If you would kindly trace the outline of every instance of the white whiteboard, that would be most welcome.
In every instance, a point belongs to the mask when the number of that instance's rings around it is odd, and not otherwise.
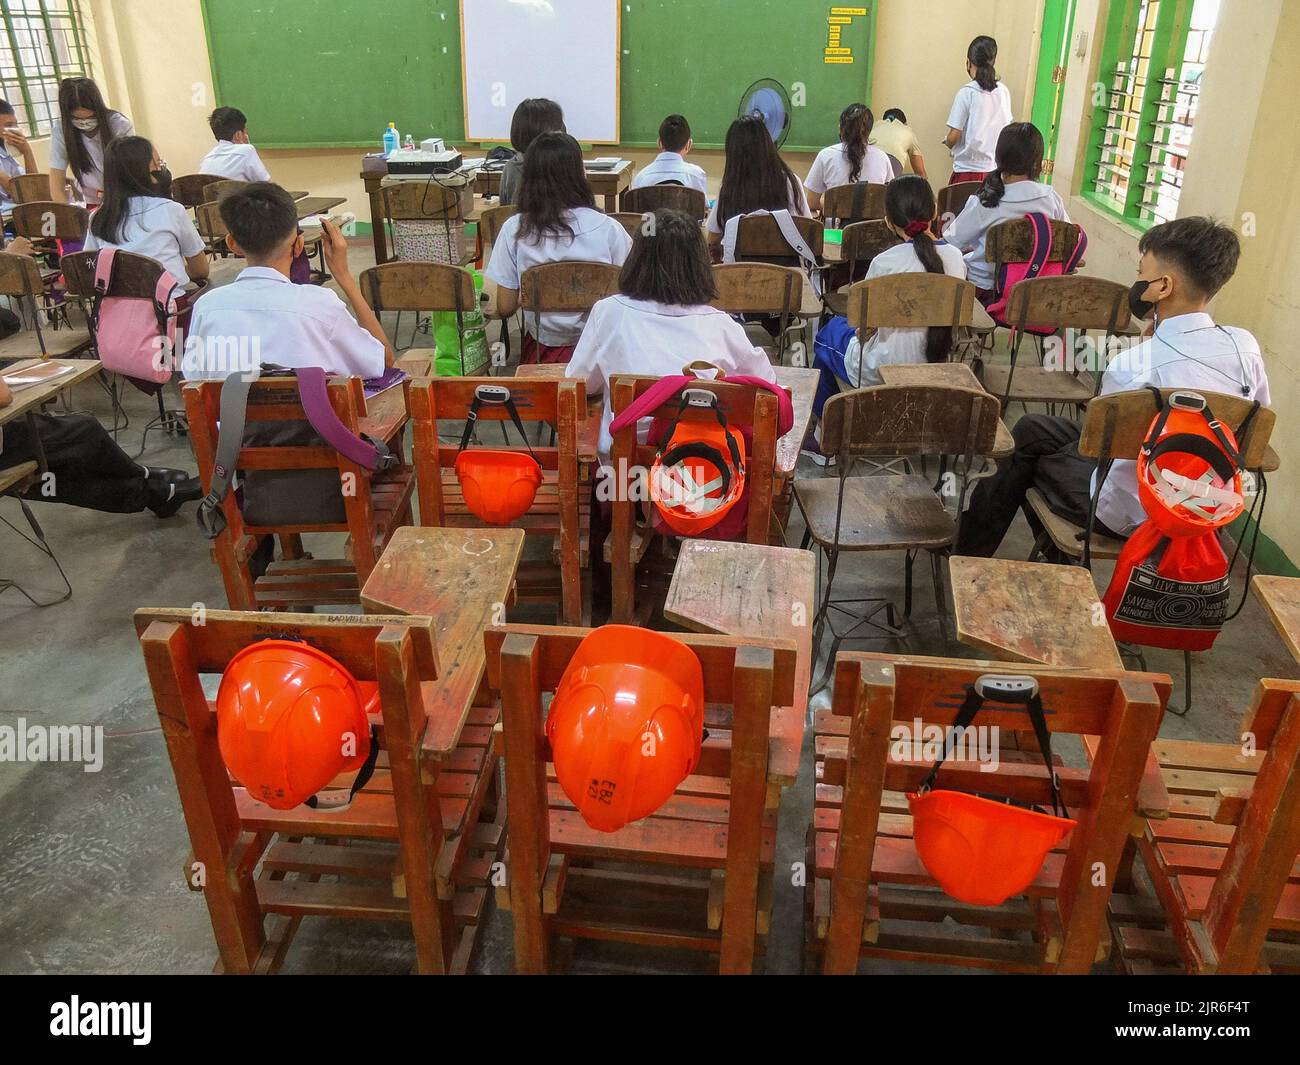
[[[619,139],[619,0],[461,0],[462,50],[466,140],[508,142],[511,120],[518,102],[533,96],[556,100],[563,109],[567,131],[582,142],[617,143]]]

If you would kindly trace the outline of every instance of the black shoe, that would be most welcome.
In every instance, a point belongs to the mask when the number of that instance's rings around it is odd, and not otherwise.
[[[166,482],[150,478],[151,489],[157,486],[157,501],[146,505],[160,518],[167,518],[172,516],[187,502],[200,500],[203,494],[200,479],[192,477],[179,482]]]
[[[192,475],[186,471],[178,469],[146,467],[149,480],[156,480],[171,484],[179,484],[191,479]]]

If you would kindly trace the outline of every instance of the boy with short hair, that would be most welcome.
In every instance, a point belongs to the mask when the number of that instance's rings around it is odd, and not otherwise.
[[[246,115],[235,107],[220,107],[213,111],[208,121],[217,143],[200,163],[199,173],[248,182],[270,182],[270,175],[248,136]]]
[[[1247,330],[1217,325],[1208,312],[1210,302],[1236,271],[1241,242],[1232,228],[1207,217],[1185,217],[1154,227],[1141,237],[1138,274],[1128,298],[1134,316],[1154,321],[1142,343],[1120,355],[1102,377],[1101,395],[1153,386],[1232,394],[1268,405],[1270,400],[1266,371],[1257,341]],[[993,556],[1031,487],[1038,488],[1054,512],[1083,527],[1087,522],[1097,463],[1077,453],[1081,425],[1058,417],[1028,414],[1013,426],[1016,450],[991,479],[979,483],[972,496],[957,554]],[[1135,461],[1115,460],[1097,499],[1094,529],[1105,536],[1126,537],[1147,518],[1137,494]],[[1031,510],[1024,511],[1036,535],[1040,531]]]
[[[694,148],[690,126],[685,117],[679,114],[673,114],[664,119],[660,127],[658,143],[660,154],[634,177],[631,187],[635,189],[659,184],[676,183],[707,194],[707,175],[701,167],[685,161],[685,157]]]
[[[355,320],[337,294],[321,286],[292,284],[289,267],[304,245],[294,202],[284,188],[261,181],[227,195],[220,203],[220,215],[228,230],[227,247],[249,263],[232,283],[209,290],[196,302],[181,366],[186,379],[222,379],[232,372],[253,370],[257,367],[229,364],[244,337],[255,342],[242,357],[289,368],[320,366],[328,372],[373,379],[394,363],[394,352],[374,311],[365,301],[347,262],[347,242],[333,222],[322,222],[326,265],[355,315]]]
[[[21,132],[13,106],[6,100],[0,98],[0,144],[3,148],[0,152],[0,209],[8,214],[15,202],[12,193],[13,179],[24,174],[40,172],[32,148],[25,135]]]

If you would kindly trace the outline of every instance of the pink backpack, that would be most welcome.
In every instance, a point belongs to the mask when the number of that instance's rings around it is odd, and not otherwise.
[[[1088,244],[1086,233],[1078,226],[1078,240],[1072,253],[1064,263],[1048,263],[1053,246],[1051,220],[1044,213],[1030,213],[1024,219],[1030,223],[1033,235],[1033,243],[1029,261],[1002,264],[995,280],[996,300],[986,308],[988,313],[998,325],[1015,328],[1017,323],[1006,322],[1005,315],[1012,290],[1019,281],[1040,277],[1069,275],[1074,272],[1083,258]],[[1025,332],[1035,335],[1053,335],[1054,329],[1037,329],[1027,323]]]
[[[94,299],[91,314],[91,325],[100,359],[105,369],[131,378],[162,384],[170,380],[175,365],[171,357],[175,349],[178,308],[177,296],[182,289],[179,283],[165,268],[161,273],[152,298],[108,296],[119,249],[105,248],[98,252],[94,281]],[[160,337],[166,337],[166,347],[159,342]]]

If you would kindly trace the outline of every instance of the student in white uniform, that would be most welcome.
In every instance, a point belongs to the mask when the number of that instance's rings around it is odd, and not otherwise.
[[[704,170],[697,165],[687,162],[685,158],[693,148],[693,140],[690,126],[685,116],[674,114],[665,118],[660,127],[658,141],[660,154],[634,177],[631,187],[635,189],[655,185],[671,183],[694,189],[707,194],[707,176]]]
[[[497,305],[503,319],[518,310],[523,276],[529,268],[551,262],[577,260],[623,265],[633,242],[621,223],[595,209],[594,193],[586,179],[579,143],[566,133],[551,132],[538,135],[526,152],[518,213],[503,223],[485,275],[498,285]],[[529,312],[524,315],[521,363],[568,363],[583,329],[585,315],[574,312],[536,314]]]
[[[37,172],[38,168],[33,150],[25,135],[20,131],[14,109],[8,101],[0,99],[0,208],[6,215],[10,213],[15,202],[12,194],[13,179],[24,174]]]
[[[566,132],[563,110],[557,102],[546,98],[531,98],[523,100],[517,107],[512,118],[510,140],[515,154],[502,168],[498,199],[501,206],[518,204],[526,151],[539,134],[550,132]]]
[[[1044,145],[1042,134],[1030,123],[1013,123],[1002,130],[996,146],[996,170],[987,177],[979,193],[968,200],[961,213],[944,230],[944,238],[965,253],[968,278],[977,287],[981,301],[987,306],[994,298],[994,267],[986,261],[985,244],[989,229],[1001,222],[1040,213],[1057,220],[1070,221],[1060,195],[1050,186],[1038,182],[1042,167]]]
[[[247,182],[271,181],[270,175],[248,135],[246,114],[234,107],[222,107],[214,110],[208,120],[210,128],[217,142],[200,163],[198,173]]]
[[[949,129],[944,142],[953,152],[953,171],[949,184],[965,181],[982,181],[994,168],[994,150],[1000,131],[1013,120],[1010,92],[997,78],[995,66],[998,50],[996,41],[992,37],[978,36],[971,43],[968,49],[966,68],[971,81],[960,89],[956,95],[947,122]]]
[[[874,115],[864,104],[854,103],[843,110],[839,122],[840,143],[825,148],[818,153],[804,183],[807,193],[807,201],[813,212],[821,212],[823,194],[830,188],[862,182],[884,184],[893,179],[893,167],[888,157],[880,148],[870,145],[869,141],[874,125]]]
[[[868,268],[866,280],[902,273],[941,273],[965,279],[966,267],[960,250],[945,242],[931,239],[929,228],[936,214],[936,200],[928,181],[915,175],[905,175],[889,183],[886,195],[885,220],[888,228],[905,241],[877,255]],[[951,350],[952,332],[948,327],[916,328],[882,328],[876,329],[860,348],[856,340],[851,342],[844,358],[849,380],[856,388],[884,384],[878,368],[887,365],[947,362]]]
[[[209,265],[204,243],[185,208],[166,195],[170,179],[159,159],[157,151],[146,138],[131,135],[110,141],[104,160],[104,196],[102,204],[92,216],[84,246],[89,252],[104,247],[113,247],[157,260],[182,285],[209,277]]]
[[[795,216],[811,217],[811,213],[802,183],[781,157],[762,118],[749,114],[733,121],[726,136],[724,171],[719,194],[707,221],[709,246],[719,258],[726,224],[732,218],[761,210],[774,211],[785,209]]]
[[[612,442],[608,428],[612,418],[610,381],[615,374],[666,376],[680,373],[685,365],[698,360],[713,364],[728,375],[751,375],[775,382],[775,372],[766,354],[751,343],[742,326],[728,315],[708,305],[718,296],[705,243],[698,223],[680,211],[657,210],[652,235],[639,231],[620,277],[620,294],[596,302],[566,372],[569,377],[585,380],[588,396],[605,396],[598,449],[603,461],[608,462]]]
[[[52,125],[49,141],[49,163],[53,202],[68,203],[66,184],[70,171],[84,192],[88,206],[101,202],[103,191],[103,164],[106,147],[113,139],[132,134],[133,126],[127,117],[108,108],[96,83],[87,77],[64,78],[59,87],[59,117]]]
[[[1128,301],[1135,316],[1153,321],[1149,336],[1134,348],[1119,354],[1102,377],[1101,395],[1151,386],[1228,394],[1269,405],[1270,396],[1266,370],[1257,340],[1244,329],[1216,325],[1208,310],[1211,300],[1236,271],[1241,246],[1234,229],[1208,218],[1187,216],[1152,228],[1139,241],[1141,259]],[[1081,526],[1086,524],[1097,462],[1078,455],[1079,423],[1047,415],[1026,415],[1014,425],[1015,452],[1010,460],[1000,462],[997,474],[976,487],[963,527],[960,554],[991,556],[997,549],[1031,486],[1040,489],[1054,512]],[[1097,502],[1095,528],[1106,535],[1126,537],[1147,518],[1137,493],[1135,461],[1115,461],[1104,483]],[[1032,528],[1037,520],[1025,509]]]
[[[187,379],[223,379],[232,372],[254,372],[261,363],[288,367],[319,366],[331,373],[376,378],[394,361],[394,352],[376,315],[365,301],[348,265],[346,239],[330,221],[323,222],[324,252],[328,270],[348,303],[327,287],[291,284],[290,268],[303,243],[294,202],[285,190],[271,183],[254,183],[223,198],[219,214],[228,230],[227,245],[234,254],[245,258],[248,265],[233,282],[210,290],[197,300],[183,351],[182,371]]]

